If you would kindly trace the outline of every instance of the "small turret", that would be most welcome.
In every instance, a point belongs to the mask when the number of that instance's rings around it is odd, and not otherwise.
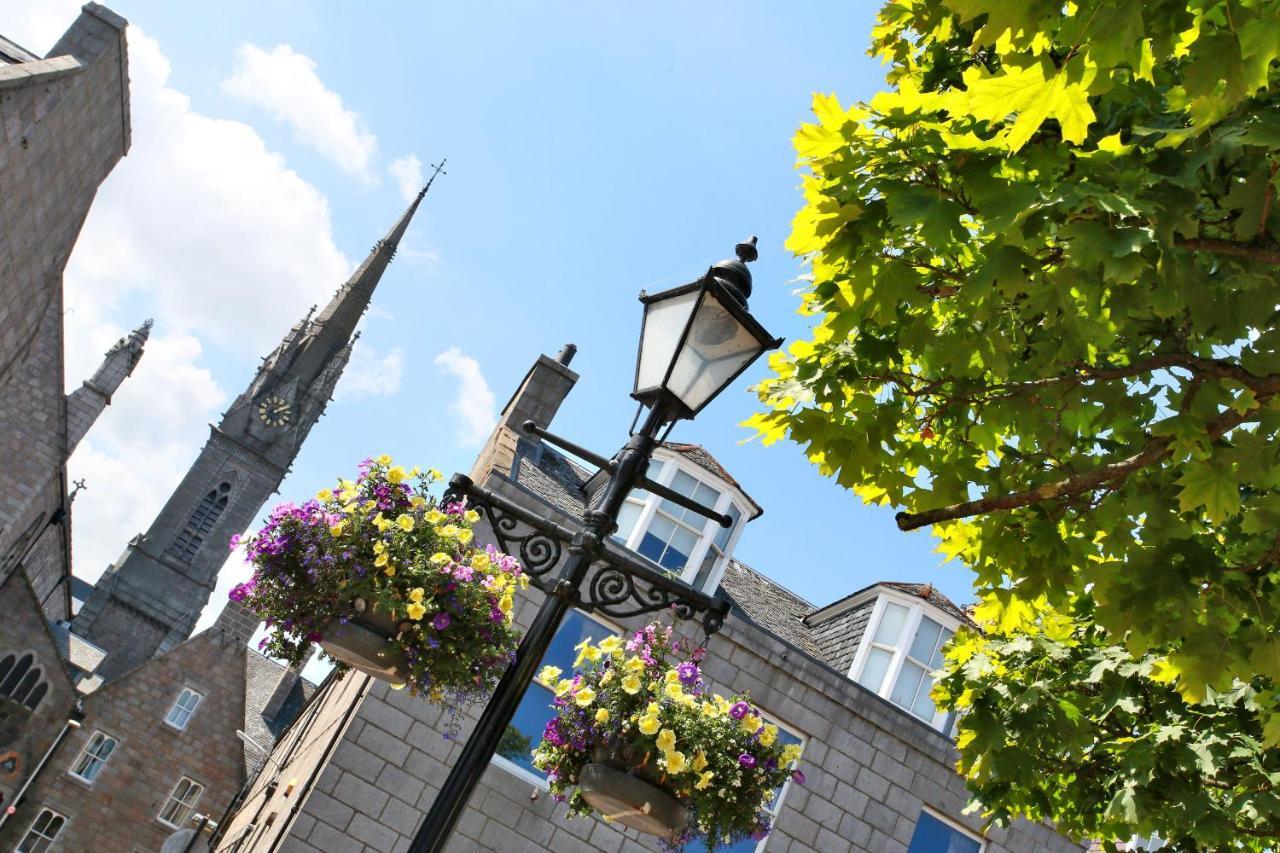
[[[71,454],[106,406],[110,404],[114,393],[135,368],[141,357],[153,323],[150,318],[127,336],[121,338],[105,355],[103,362],[91,378],[83,382],[81,386],[67,396],[67,456]]]

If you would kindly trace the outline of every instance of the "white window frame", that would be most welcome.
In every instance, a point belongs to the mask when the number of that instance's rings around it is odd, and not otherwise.
[[[68,772],[71,777],[85,784],[92,785],[101,773],[119,745],[119,739],[101,730],[95,730],[85,743],[73,762]],[[105,759],[94,753],[91,760],[98,762],[97,771],[89,778],[76,770],[85,758],[90,755],[90,750],[95,740],[100,737],[105,741],[112,741],[111,751]]]
[[[203,701],[204,694],[189,686],[184,686],[166,714],[164,720],[165,724],[178,731],[184,731]],[[188,710],[180,707],[181,700],[189,694],[195,697],[195,704]],[[181,711],[186,712],[186,717],[180,725],[172,720],[176,712]]]
[[[763,853],[781,814],[786,795],[791,787],[793,781],[789,776],[780,789],[777,797],[770,808],[766,806],[765,811],[769,812],[771,817],[771,832],[758,842],[754,853]],[[763,708],[756,707],[767,722],[771,722],[799,739],[801,750],[798,760],[803,761],[804,752],[807,747],[809,736],[783,721]]]
[[[549,785],[546,778],[530,771],[495,752],[490,759],[490,763],[506,771],[544,791],[549,790]],[[575,608],[575,612],[596,623],[607,631],[611,631],[614,636],[624,636],[624,629],[608,620]],[[549,685],[539,679],[541,666],[535,675],[533,683],[541,686],[554,692],[554,685]],[[611,634],[607,634],[594,641],[597,645],[602,640]]]
[[[893,650],[893,656],[877,694],[913,718],[944,734],[948,713],[936,708],[933,720],[925,721],[908,708],[904,708],[889,698],[896,685],[911,645],[925,615],[953,633],[958,631],[963,624],[959,620],[917,597],[884,588],[878,595],[848,673],[848,677],[862,686],[860,680],[872,647],[876,645],[873,640],[889,602],[909,609],[897,646]]]
[[[166,798],[156,819],[160,824],[176,829],[181,829],[189,818],[195,813],[195,808],[206,789],[205,785],[183,774],[174,786],[170,793]],[[198,787],[199,791],[193,800],[188,803],[177,798],[177,791],[185,781],[189,785]],[[183,805],[187,810],[182,816],[180,822],[172,822],[164,817],[172,802],[177,802]]]
[[[721,495],[712,509],[726,514],[731,503],[737,507],[740,517],[725,545],[721,556],[709,574],[704,590],[710,593],[718,587],[743,530],[752,517],[751,509],[737,488],[695,464],[682,460],[679,455],[659,450],[654,455],[654,461],[662,461],[662,469],[653,480],[660,485],[670,487],[677,469]],[[680,574],[680,580],[692,584],[720,526],[715,520],[705,518],[701,531]],[[628,549],[638,554],[638,547],[658,511],[662,498],[649,491],[633,527],[623,544]],[[693,530],[686,522],[669,519],[678,525]],[[641,502],[629,496],[627,500],[634,504]]]
[[[965,836],[979,844],[979,853],[987,853],[988,839],[971,828],[950,817],[937,809],[927,805],[922,805],[921,812],[926,813]]]
[[[26,830],[16,843],[14,849],[15,853],[20,850],[30,836],[35,833],[38,838],[46,841],[45,850],[52,848],[69,821],[67,816],[48,807],[42,807]],[[35,830],[35,824],[47,813],[63,820],[54,836],[48,836]]]

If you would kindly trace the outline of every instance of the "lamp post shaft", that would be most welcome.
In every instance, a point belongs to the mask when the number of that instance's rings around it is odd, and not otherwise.
[[[616,466],[601,494],[584,516],[582,529],[573,539],[566,562],[517,649],[515,660],[506,670],[413,840],[408,853],[441,853],[480,779],[491,760],[543,658],[605,538],[613,532],[622,502],[646,473],[656,442],[656,434],[666,421],[666,407],[659,402],[652,407],[644,423],[615,457]]]

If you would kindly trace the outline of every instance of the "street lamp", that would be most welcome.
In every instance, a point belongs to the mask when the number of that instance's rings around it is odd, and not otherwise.
[[[671,578],[627,552],[605,545],[617,527],[617,515],[627,495],[638,486],[729,527],[730,519],[646,477],[660,429],[695,415],[763,353],[780,346],[746,310],[752,277],[746,263],[757,259],[756,237],[736,246],[737,259],[718,262],[697,282],[653,295],[640,294],[644,315],[633,396],[649,411],[641,426],[612,458],[608,460],[526,421],[525,430],[600,467],[610,475],[585,512],[579,529],[567,529],[458,474],[450,480],[450,495],[485,513],[502,550],[519,554],[526,571],[546,597],[418,831],[409,853],[438,853],[443,850],[474,789],[493,756],[565,615],[572,606],[621,618],[674,607],[682,619],[701,613],[708,635],[718,629],[728,611],[727,602]],[[549,577],[567,542],[569,554],[556,578]]]

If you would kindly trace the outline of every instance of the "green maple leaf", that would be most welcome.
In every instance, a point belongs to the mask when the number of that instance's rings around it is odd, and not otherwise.
[[[964,73],[967,90],[962,101],[967,112],[975,118],[990,122],[1001,121],[1013,113],[1017,116],[1007,132],[1006,145],[1013,152],[1018,152],[1047,119],[1056,119],[1061,127],[1063,139],[1081,144],[1096,116],[1088,101],[1087,91],[1096,70],[1077,58],[1061,71],[1046,70],[1046,62],[1037,62],[1022,68],[1010,65],[993,75],[976,68]]]
[[[934,188],[914,186],[902,186],[887,193],[887,200],[893,221],[903,227],[919,225],[922,237],[931,244],[939,244],[964,238],[966,232],[960,222],[960,216],[964,211],[960,204]]]
[[[1230,472],[1208,463],[1196,463],[1187,467],[1177,482],[1181,489],[1178,498],[1181,511],[1185,513],[1193,513],[1203,508],[1210,521],[1219,523],[1237,514],[1240,509],[1241,502],[1238,482]]]

